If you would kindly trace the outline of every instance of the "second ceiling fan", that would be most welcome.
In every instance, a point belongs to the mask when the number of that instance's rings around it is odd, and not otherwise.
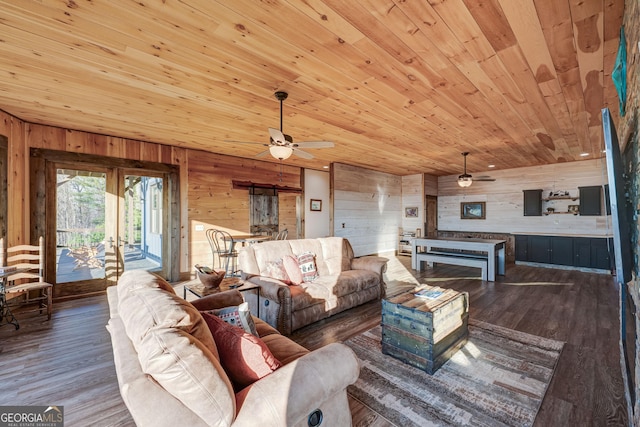
[[[470,152],[463,152],[462,155],[464,159],[464,165],[463,174],[459,175],[457,183],[461,187],[468,187],[475,181],[495,181],[495,179],[487,176],[481,176],[477,178],[473,178],[472,175],[468,174],[466,170],[466,159],[469,153]]]
[[[292,154],[305,159],[311,159],[314,157],[312,154],[302,150],[299,148],[329,148],[334,147],[334,143],[327,141],[309,141],[294,143],[291,136],[283,133],[283,101],[287,99],[289,93],[282,91],[277,91],[274,95],[280,102],[280,129],[268,128],[270,139],[269,144],[253,142],[229,141],[230,142],[235,142],[259,144],[269,147],[268,149],[256,155],[256,157],[263,157],[270,153],[275,158],[279,160],[284,160],[290,157]]]

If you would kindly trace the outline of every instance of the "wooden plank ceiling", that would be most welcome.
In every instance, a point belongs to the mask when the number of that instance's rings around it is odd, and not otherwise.
[[[232,143],[227,140],[269,142],[268,127],[280,127],[279,103],[274,96],[276,90],[288,91],[290,97],[284,103],[283,130],[297,141],[331,140],[336,148],[308,149],[315,159],[289,158],[285,163],[317,169],[334,161],[400,175],[423,173],[442,175],[461,173],[463,151],[469,151],[468,172],[486,171],[490,163],[498,169],[547,164],[600,157],[602,148],[600,109],[607,105],[617,117],[618,99],[610,77],[618,45],[625,0],[147,0],[143,1],[47,0],[0,0],[0,109],[27,121],[250,158],[265,149],[261,145]]]

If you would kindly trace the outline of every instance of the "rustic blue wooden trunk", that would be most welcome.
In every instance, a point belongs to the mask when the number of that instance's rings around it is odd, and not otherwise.
[[[435,287],[426,288],[443,291],[441,296],[433,300],[417,297],[412,293],[406,293],[390,299],[382,301],[382,352],[432,374],[440,367],[467,342],[468,334],[468,294]]]

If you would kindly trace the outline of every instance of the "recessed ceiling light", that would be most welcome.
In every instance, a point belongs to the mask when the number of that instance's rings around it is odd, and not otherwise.
[[[580,156],[583,157],[589,156],[589,153],[584,152],[586,153],[581,153]]]
[[[330,166],[326,165],[322,167],[325,169],[329,169],[329,167]]]
[[[490,164],[489,166],[488,164],[488,168],[495,168],[495,165],[494,164]]]

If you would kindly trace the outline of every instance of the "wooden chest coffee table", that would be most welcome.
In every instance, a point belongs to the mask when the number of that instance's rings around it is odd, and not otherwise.
[[[440,367],[457,351],[467,342],[468,334],[468,293],[435,287],[423,286],[425,292],[432,291],[433,299],[415,296],[416,291],[407,293],[382,301],[382,352],[432,374]]]

